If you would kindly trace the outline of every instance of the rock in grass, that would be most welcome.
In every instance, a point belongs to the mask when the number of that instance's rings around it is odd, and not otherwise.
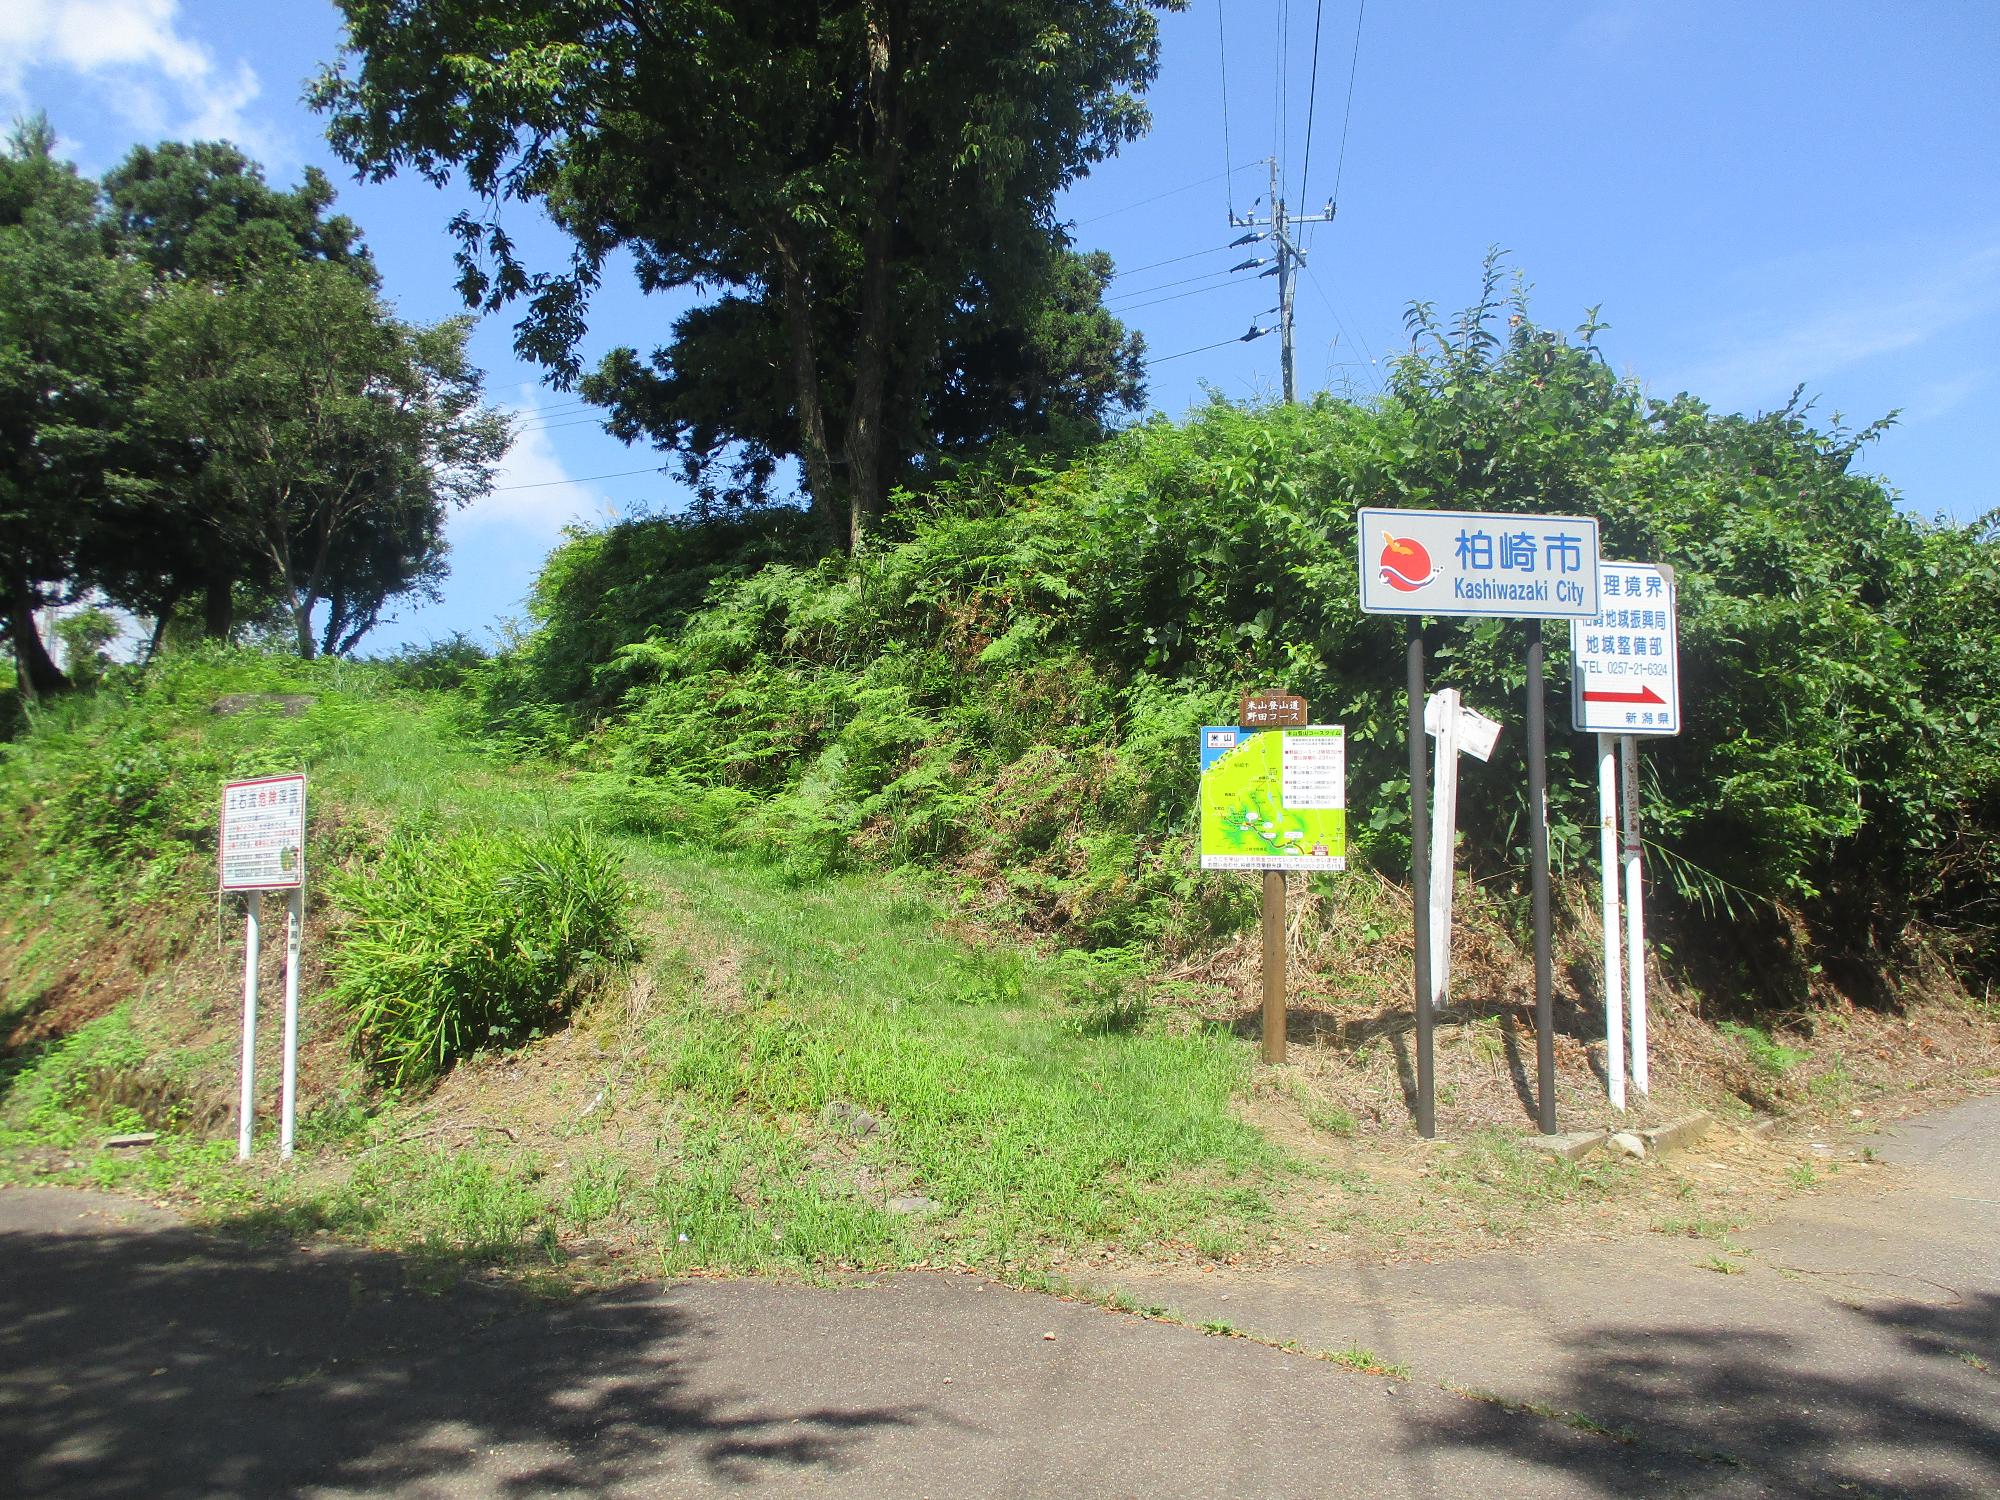
[[[275,707],[286,717],[298,718],[317,703],[317,695],[295,694],[243,693],[225,695],[217,699],[211,707],[211,712],[218,716],[232,716],[259,707]]]
[[[886,1122],[859,1106],[847,1101],[835,1100],[828,1103],[821,1111],[821,1123],[829,1128],[840,1130],[857,1138],[889,1134],[889,1128]]]
[[[910,1216],[924,1214],[938,1210],[942,1206],[935,1201],[920,1195],[907,1195],[890,1198],[885,1206],[888,1213],[899,1216]]]
[[[139,1148],[152,1145],[158,1140],[157,1132],[140,1132],[111,1136],[102,1143],[103,1149],[110,1150]]]

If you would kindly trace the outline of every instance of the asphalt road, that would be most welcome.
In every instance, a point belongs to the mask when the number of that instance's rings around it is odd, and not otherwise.
[[[1906,1130],[1885,1149],[1901,1163],[1878,1190],[1817,1195],[1744,1236],[1755,1267],[1739,1277],[1692,1271],[1649,1244],[1326,1275],[1320,1283],[1238,1280],[1218,1307],[1234,1325],[1324,1348],[1360,1343],[1412,1366],[1410,1380],[1361,1374],[1265,1346],[1006,1290],[966,1276],[906,1275],[839,1290],[736,1281],[642,1284],[552,1304],[471,1281],[438,1295],[415,1290],[396,1257],[342,1249],[271,1248],[199,1233],[132,1201],[50,1188],[0,1191],[0,1493],[9,1496],[684,1496],[1413,1496],[1986,1496],[2000,1493],[2000,1099],[1988,1099]],[[1214,1278],[1198,1278],[1164,1298],[1199,1319]],[[1446,1383],[1488,1389],[1499,1401],[1454,1393]]]

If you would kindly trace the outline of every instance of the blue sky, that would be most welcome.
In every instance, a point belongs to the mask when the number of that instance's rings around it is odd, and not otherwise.
[[[1499,244],[1532,283],[1537,320],[1567,327],[1601,304],[1612,365],[1658,396],[1688,390],[1724,410],[1774,407],[1803,381],[1823,417],[1839,411],[1855,426],[1897,409],[1903,418],[1865,459],[1919,512],[1966,521],[1998,506],[1988,412],[2000,394],[1999,6],[1965,3],[1842,4],[1436,3],[1199,0],[1165,18],[1153,133],[1079,186],[1063,205],[1080,247],[1108,250],[1123,268],[1112,302],[1161,357],[1236,336],[1274,302],[1273,281],[1208,275],[1236,262],[1225,212],[1265,195],[1273,153],[1296,208],[1311,118],[1310,175],[1301,200],[1316,209],[1340,187],[1337,221],[1313,231],[1296,313],[1300,389],[1372,392],[1403,338],[1401,313],[1412,298],[1455,310],[1473,297],[1484,250]],[[338,50],[339,16],[323,0],[8,0],[0,9],[0,110],[46,108],[83,168],[100,172],[139,140],[235,138],[284,183],[318,162],[341,187],[340,207],[363,224],[401,314],[426,321],[459,312],[445,224],[460,200],[415,181],[357,185],[332,157],[300,96],[305,79]],[[494,400],[519,412],[523,430],[496,493],[454,520],[447,600],[382,628],[378,649],[464,630],[482,638],[520,606],[536,567],[565,524],[677,506],[680,494],[644,451],[624,448],[514,357],[505,318],[485,322],[474,340]],[[1276,394],[1279,341],[1268,338],[1154,365],[1152,404],[1179,414],[1211,388],[1238,399]],[[617,284],[600,297],[590,350],[658,341],[678,305]],[[560,247],[522,211],[516,233],[554,256]],[[1309,85],[1318,26],[1317,102]]]

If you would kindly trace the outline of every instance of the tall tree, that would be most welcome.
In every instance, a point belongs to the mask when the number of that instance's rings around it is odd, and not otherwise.
[[[135,337],[147,281],[144,270],[105,252],[96,186],[54,155],[55,136],[44,117],[20,125],[0,150],[0,601],[5,607],[0,623],[14,653],[21,690],[31,699],[64,689],[69,683],[50,656],[35,624],[35,609],[72,595],[82,550],[121,481],[132,437],[127,420],[138,356]]]
[[[891,429],[882,466],[883,487],[921,486],[939,460],[963,456],[1004,435],[1073,445],[1101,435],[1114,417],[1143,405],[1143,343],[1104,308],[1102,298],[1113,272],[1109,256],[1055,252],[1037,274],[999,296],[960,299],[949,308],[930,367],[904,367],[911,398],[890,404],[898,425]],[[649,439],[680,456],[683,479],[707,502],[762,499],[783,461],[803,457],[803,438],[791,395],[783,312],[769,301],[731,294],[684,314],[675,323],[673,345],[643,360],[634,348],[616,348],[579,384],[583,396],[609,409],[608,430],[628,442]],[[842,314],[837,305],[817,314],[827,347],[836,346]]]
[[[228,142],[202,141],[136,147],[104,178],[108,231],[120,251],[142,260],[165,285],[195,282],[217,288],[236,286],[263,266],[284,262],[323,262],[343,266],[372,288],[380,285],[376,269],[354,221],[331,212],[334,193],[324,173],[308,167],[299,185],[288,190],[271,187],[258,164]],[[89,568],[108,596],[164,625],[186,601],[199,598],[203,633],[214,639],[230,634],[239,607],[268,608],[277,583],[263,550],[230,546],[202,517],[216,504],[201,445],[158,432],[149,457],[156,482],[142,499],[123,508],[100,534]]]
[[[324,172],[308,166],[298,187],[279,190],[267,183],[261,166],[228,141],[201,141],[136,147],[102,179],[113,231],[163,279],[223,282],[236,279],[256,265],[285,257],[342,264],[373,286],[380,280],[358,226],[344,215],[329,214],[335,194]]]
[[[963,308],[1022,301],[1063,243],[1053,210],[1056,193],[1147,125],[1137,94],[1157,70],[1156,9],[1177,9],[1181,0],[790,0],[735,7],[697,0],[344,0],[349,58],[315,86],[337,151],[378,180],[409,167],[440,183],[461,175],[496,211],[455,220],[467,302],[493,309],[524,299],[516,346],[572,383],[582,372],[577,350],[590,296],[613,252],[629,249],[645,289],[696,287],[721,299],[676,329],[675,368],[716,367],[697,335],[752,330],[784,374],[784,407],[709,428],[703,412],[675,419],[719,447],[741,438],[751,458],[795,446],[813,500],[853,545],[874,526],[932,395],[970,372],[954,355],[952,324]],[[521,262],[496,210],[506,200],[540,203],[573,241],[566,269],[534,271]],[[774,445],[767,434],[788,426],[797,436]]]
[[[340,265],[279,260],[227,288],[189,282],[167,294],[153,315],[151,417],[201,454],[205,484],[203,522],[219,545],[255,554],[267,565],[302,656],[324,644],[351,647],[389,599],[436,578],[443,515],[486,491],[508,441],[505,422],[482,402],[482,377],[467,357],[468,318],[423,328],[394,320],[368,284]],[[314,611],[329,604],[326,634],[314,630]]]

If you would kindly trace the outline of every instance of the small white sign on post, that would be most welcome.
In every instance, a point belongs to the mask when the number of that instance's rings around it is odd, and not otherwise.
[[[1659,566],[1606,561],[1599,563],[1602,607],[1594,616],[1571,621],[1573,727],[1583,732],[1643,736],[1676,735],[1680,728],[1675,591],[1671,571]]]
[[[1571,620],[1573,726],[1598,735],[1601,884],[1608,1093],[1615,1109],[1625,1108],[1627,1015],[1629,1019],[1630,1084],[1642,1096],[1649,1086],[1638,799],[1638,739],[1679,734],[1682,720],[1678,671],[1677,603],[1673,570],[1661,565],[1600,561],[1602,608],[1593,618]],[[1619,867],[1622,862],[1625,906],[1624,961],[1620,964]]]
[[[1638,740],[1629,735],[1621,737],[1622,762],[1623,856],[1628,949],[1627,966],[1631,1020],[1632,1086],[1642,1095],[1649,1092],[1648,1034],[1644,954],[1644,930],[1638,773]]]
[[[1455,851],[1458,756],[1462,752],[1486,762],[1495,748],[1501,727],[1498,722],[1463,705],[1457,689],[1441,689],[1426,700],[1425,729],[1436,741],[1436,768],[1433,779],[1430,916],[1431,994],[1433,1014],[1448,1003],[1450,984],[1450,949]]]
[[[260,909],[263,891],[280,890],[287,892],[287,910],[281,1120],[281,1156],[292,1156],[295,1135],[299,966],[304,914],[306,783],[303,773],[232,781],[224,785],[221,799],[219,882],[222,892],[242,892],[246,900],[245,990],[241,1082],[239,1104],[239,1160],[250,1158],[253,1132],[255,1051],[260,948]]]

